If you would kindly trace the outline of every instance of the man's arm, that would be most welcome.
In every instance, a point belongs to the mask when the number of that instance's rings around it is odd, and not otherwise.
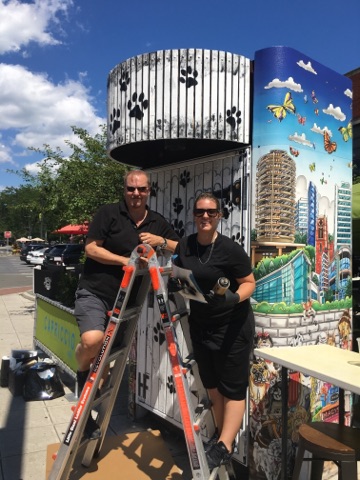
[[[85,245],[85,252],[87,257],[92,259],[100,263],[110,265],[118,265],[123,266],[128,264],[129,258],[115,254],[109,251],[103,247],[103,240],[97,240],[90,238],[88,238]]]
[[[153,247],[153,248],[160,247],[164,250],[169,251],[172,253],[174,252],[178,241],[168,239],[164,237],[157,235],[152,234],[148,232],[143,232],[139,234],[139,238],[142,243],[145,243]]]

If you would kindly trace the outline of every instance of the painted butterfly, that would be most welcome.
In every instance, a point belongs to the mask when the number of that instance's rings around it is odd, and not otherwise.
[[[325,129],[324,134],[324,147],[327,152],[328,153],[330,154],[336,151],[337,147],[337,143],[330,140],[330,137],[327,131]]]
[[[289,149],[291,154],[296,157],[299,156],[299,150],[296,149],[290,146]]]
[[[338,129],[342,135],[343,136],[343,140],[346,142],[350,139],[348,138],[352,138],[352,125],[350,121],[346,127],[341,127]]]
[[[291,113],[295,114],[296,110],[296,108],[292,100],[291,92],[287,92],[284,101],[282,105],[269,105],[268,104],[267,109],[273,113],[274,117],[278,119],[280,123],[285,117],[286,117],[287,113]]]
[[[302,125],[305,125],[306,119],[306,117],[304,117],[299,114],[297,115],[298,121],[298,123]]]

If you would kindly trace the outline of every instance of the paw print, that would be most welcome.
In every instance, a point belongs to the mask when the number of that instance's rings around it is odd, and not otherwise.
[[[152,182],[151,186],[150,187],[150,196],[152,197],[156,197],[159,190],[158,182]]]
[[[145,111],[148,107],[148,100],[145,100],[144,93],[141,93],[138,98],[136,91],[132,96],[132,100],[128,100],[128,110],[130,110],[129,116],[132,118],[134,117],[138,120],[142,119],[144,115],[144,109]],[[135,106],[132,105],[135,103]]]
[[[186,184],[190,182],[190,172],[186,170],[184,170],[180,175],[180,182],[178,183],[184,187],[186,187]]]
[[[170,393],[172,394],[176,392],[174,383],[172,374],[171,376],[168,376],[167,385],[167,387]]]
[[[192,70],[192,66],[188,66],[186,70],[185,69],[181,69],[181,73],[182,77],[178,78],[180,82],[185,84],[187,89],[193,86],[195,87],[198,83],[196,79],[197,75],[198,77],[198,73],[196,70]]]
[[[242,120],[241,117],[241,112],[240,110],[236,111],[236,107],[234,105],[231,110],[229,108],[227,111],[227,117],[226,122],[230,125],[232,130],[234,130],[236,126],[240,124]],[[235,117],[234,115],[235,113]]]
[[[240,232],[236,233],[238,234],[232,236],[232,240],[238,243],[244,247],[244,236],[241,236]]]
[[[232,203],[237,206],[240,206],[241,200],[241,185],[239,181],[236,181],[232,186]]]
[[[225,220],[229,218],[230,213],[232,210],[232,208],[228,208],[228,206],[226,206],[222,208],[222,212],[223,214],[222,216]]]
[[[158,343],[159,343],[160,346],[164,343],[165,339],[165,335],[162,327],[159,322],[158,322],[154,328],[153,327],[154,335],[154,341]]]
[[[182,210],[185,207],[182,204],[182,199],[180,198],[175,198],[173,203],[174,211],[175,213],[179,214]]]
[[[120,119],[121,112],[119,108],[115,109],[114,107],[112,115],[111,113],[110,116],[110,123],[109,125],[111,133],[114,134],[120,127],[120,122],[119,117]]]
[[[173,225],[172,223],[172,227],[174,230],[178,235],[181,239],[184,236],[185,232],[184,225],[182,220],[178,221],[178,219],[175,219]]]
[[[130,82],[129,72],[127,71],[123,71],[121,75],[121,77],[119,81],[120,87],[120,91],[124,91],[124,93],[127,89],[127,87]]]

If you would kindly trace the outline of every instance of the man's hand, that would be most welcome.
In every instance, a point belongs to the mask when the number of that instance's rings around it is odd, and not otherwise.
[[[143,243],[147,244],[154,248],[162,244],[163,242],[163,238],[157,235],[152,234],[148,232],[143,232],[139,234],[139,236],[140,242]]]
[[[228,289],[224,295],[217,295],[211,290],[209,294],[205,294],[204,296],[210,306],[214,308],[222,308],[226,309],[234,307],[240,301],[240,297],[238,293],[234,293]]]

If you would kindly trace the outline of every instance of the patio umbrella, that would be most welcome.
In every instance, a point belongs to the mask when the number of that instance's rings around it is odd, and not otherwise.
[[[45,240],[38,237],[36,237],[31,240],[33,241],[42,242],[46,241]]]
[[[24,237],[19,237],[21,238],[16,239],[16,242],[25,242],[30,241],[28,238]]]
[[[59,229],[54,231],[53,233],[63,234],[76,235],[86,235],[88,232],[88,223],[85,223],[81,225],[67,225]]]

